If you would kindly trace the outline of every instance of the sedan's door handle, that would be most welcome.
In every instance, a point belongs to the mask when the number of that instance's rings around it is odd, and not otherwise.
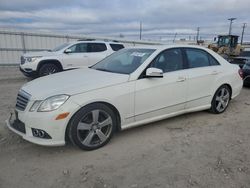
[[[217,71],[212,71],[211,75],[216,75],[220,73]]]
[[[184,77],[180,76],[179,78],[178,76],[177,82],[183,82],[187,79]]]

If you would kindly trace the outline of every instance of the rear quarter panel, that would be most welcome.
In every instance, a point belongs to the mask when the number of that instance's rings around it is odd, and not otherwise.
[[[223,65],[218,67],[219,73],[215,80],[214,86],[211,92],[211,93],[213,97],[215,93],[219,87],[225,84],[227,84],[231,87],[232,91],[232,93],[231,98],[235,98],[240,92],[242,88],[243,82],[241,77],[240,77],[238,72],[239,68],[237,65],[233,65],[229,63],[227,63]]]
[[[211,92],[211,93],[213,97],[215,93],[220,86],[226,84],[230,85],[232,92],[231,98],[235,98],[239,94],[241,90],[243,85],[243,81],[238,72],[240,68],[239,67],[238,65],[231,64],[222,57],[213,51],[209,49],[206,50],[210,53],[210,54],[214,56],[221,65],[222,66],[215,66],[219,73],[215,80],[214,84],[213,84],[214,86]]]

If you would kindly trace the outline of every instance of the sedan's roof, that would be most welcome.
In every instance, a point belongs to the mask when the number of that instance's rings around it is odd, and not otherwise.
[[[119,42],[114,41],[110,41],[96,40],[79,40],[77,41],[72,41],[71,44],[84,43],[97,43],[112,44],[124,44]]]
[[[129,47],[130,48],[138,48],[149,49],[162,50],[170,48],[194,48],[206,50],[209,49],[202,46],[196,45],[179,44],[168,44],[166,45],[144,45]]]

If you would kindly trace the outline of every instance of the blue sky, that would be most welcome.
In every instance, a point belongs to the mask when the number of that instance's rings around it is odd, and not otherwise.
[[[229,21],[226,19],[232,17],[236,17],[233,27],[233,33],[240,35],[243,23],[250,23],[249,0],[174,0],[176,1],[153,0],[68,0],[0,0],[0,28],[8,28],[21,29],[33,31],[37,31],[56,32],[74,34],[86,34],[117,37],[121,34],[128,38],[138,38],[139,24],[141,20],[143,24],[143,39],[159,39],[172,38],[175,33],[181,38],[193,37],[196,32],[196,28],[200,26],[200,33],[203,38],[212,38],[218,34],[224,34],[228,32]],[[246,38],[250,39],[250,29],[246,28]]]

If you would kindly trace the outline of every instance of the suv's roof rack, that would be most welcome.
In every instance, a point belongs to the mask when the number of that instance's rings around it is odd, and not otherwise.
[[[83,39],[79,39],[76,41],[95,41],[98,39],[90,39],[87,38]],[[120,42],[116,40],[104,39],[102,40],[105,42],[113,42],[118,43]],[[100,39],[100,41],[101,41],[101,40]]]
[[[79,39],[76,41],[95,41],[97,39]]]
[[[104,39],[105,42],[118,42],[116,43],[120,42],[116,40]]]

